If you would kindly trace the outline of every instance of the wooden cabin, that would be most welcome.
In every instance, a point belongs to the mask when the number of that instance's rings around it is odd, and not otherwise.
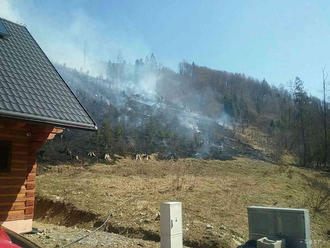
[[[75,96],[28,31],[26,27],[0,18],[0,224],[18,233],[28,232],[32,230],[32,221],[34,213],[35,192],[36,182],[37,153],[40,147],[48,140],[52,139],[66,127],[90,130],[96,130],[96,124]]]

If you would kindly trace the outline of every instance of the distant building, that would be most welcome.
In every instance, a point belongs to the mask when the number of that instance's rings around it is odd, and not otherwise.
[[[67,127],[89,130],[96,130],[96,124],[77,99],[33,38],[25,26],[19,25],[4,19],[0,18],[0,224],[19,233],[31,231],[34,212],[36,173],[36,158],[38,149],[48,140],[53,139],[55,135],[62,132],[62,128]]]

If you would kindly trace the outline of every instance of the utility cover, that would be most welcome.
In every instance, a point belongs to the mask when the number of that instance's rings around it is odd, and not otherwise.
[[[249,237],[249,238],[255,240],[265,237],[269,238],[267,239],[278,240],[285,239],[286,243],[286,247],[293,248],[311,248],[310,232],[310,228],[309,211],[306,209],[280,208],[252,206],[248,208]]]

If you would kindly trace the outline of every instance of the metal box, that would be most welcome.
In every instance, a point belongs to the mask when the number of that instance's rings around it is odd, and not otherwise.
[[[273,240],[278,240],[285,239],[286,243],[286,247],[295,248],[311,248],[310,231],[310,226],[309,211],[305,209],[281,208],[265,207],[252,206],[248,208],[249,236],[250,239],[257,240],[261,238],[266,237]]]
[[[161,204],[160,211],[160,224],[161,244],[161,248],[183,248],[182,221],[182,202],[166,202]]]

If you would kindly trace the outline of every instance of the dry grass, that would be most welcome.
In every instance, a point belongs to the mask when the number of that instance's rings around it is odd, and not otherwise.
[[[270,138],[271,137],[267,134],[263,132],[258,128],[253,126],[250,126],[246,128],[245,127],[244,132],[240,131],[241,132],[236,132],[237,136],[245,142],[249,144],[254,148],[265,152],[266,151],[265,147],[269,146]]]
[[[327,180],[323,178],[310,178],[306,177],[306,179],[309,185],[309,189],[313,189],[314,190],[309,190],[309,192],[307,192],[307,196],[305,198],[305,205],[308,206],[312,213],[314,215],[318,213],[329,213],[330,209],[330,191],[329,184],[328,180]]]
[[[134,201],[124,205],[120,210],[115,213],[111,221],[112,226],[146,230],[157,233],[159,229],[159,223],[157,219],[160,203],[164,201],[182,201],[184,209],[184,237],[192,241],[211,240],[223,240],[227,238],[242,238],[247,240],[248,232],[246,206],[255,205],[302,208],[300,207],[310,207],[306,203],[306,192],[317,192],[313,185],[307,182],[305,177],[314,178],[323,177],[318,173],[287,166],[280,166],[265,162],[246,158],[238,158],[233,161],[223,161],[186,159],[175,162],[171,161],[138,161],[127,159],[122,159],[114,165],[98,164],[86,167],[78,167],[67,165],[51,167],[37,177],[37,196],[67,203],[71,203],[79,209],[99,214],[105,217],[110,209],[114,209],[119,204],[133,197]],[[326,233],[330,228],[328,221],[330,217],[329,211],[323,211],[311,216],[312,239],[328,242]],[[213,225],[214,229],[210,230],[205,229],[207,224]],[[315,247],[322,247],[323,242],[319,242]],[[233,242],[230,246],[236,246]],[[328,181],[328,177],[323,179]]]

